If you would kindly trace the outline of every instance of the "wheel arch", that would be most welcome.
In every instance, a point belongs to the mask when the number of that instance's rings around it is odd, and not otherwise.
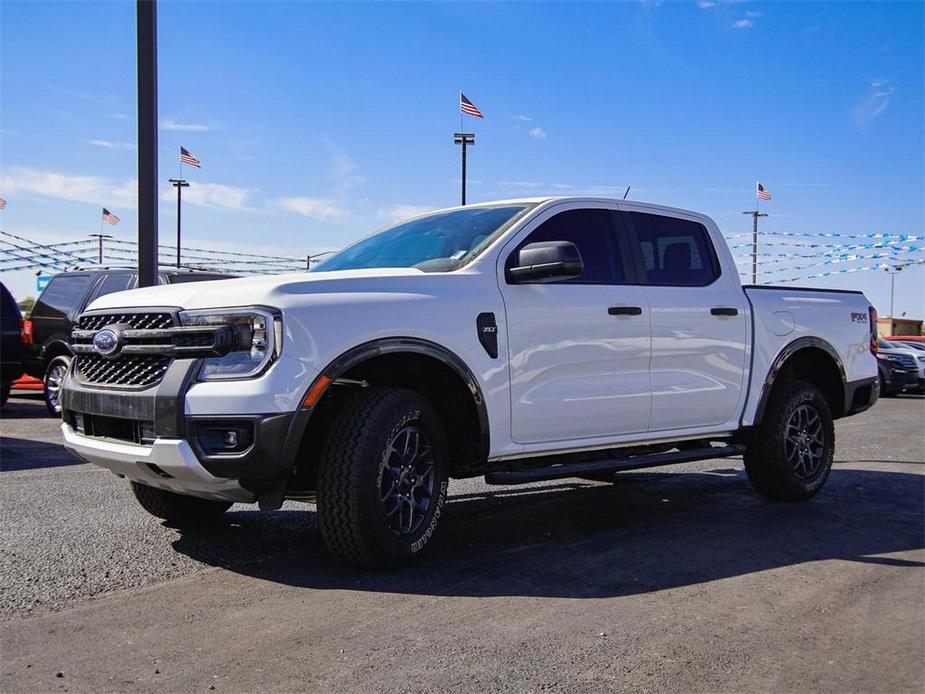
[[[304,405],[294,420],[287,442],[297,478],[307,474],[309,478],[295,481],[308,487],[313,480],[311,471],[300,470],[300,466],[311,467],[332,416],[336,416],[336,401],[343,390],[337,379],[400,387],[409,387],[425,394],[437,410],[446,429],[451,449],[451,473],[458,478],[482,473],[478,466],[487,459],[490,448],[490,424],[484,396],[477,378],[462,358],[446,347],[424,339],[408,337],[390,337],[363,343],[344,352],[326,365],[308,387],[302,399]],[[412,375],[419,372],[422,378],[417,379]],[[433,397],[445,392],[447,397]]]
[[[754,423],[759,426],[763,418],[770,397],[776,385],[798,378],[810,382],[821,390],[830,408],[834,420],[844,416],[848,405],[847,378],[844,364],[836,349],[824,339],[816,337],[806,336],[793,341],[787,345],[778,353],[764,381],[756,412]]]

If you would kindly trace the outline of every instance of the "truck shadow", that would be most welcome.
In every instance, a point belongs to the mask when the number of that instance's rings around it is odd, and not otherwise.
[[[569,484],[490,491],[451,497],[437,540],[426,558],[414,566],[391,572],[370,572],[342,567],[327,554],[309,513],[285,510],[267,514],[247,511],[231,512],[224,524],[208,529],[184,532],[174,544],[177,550],[197,560],[235,572],[298,587],[454,596],[531,596],[589,598],[629,595],[690,585],[818,560],[837,559],[920,569],[925,562],[881,555],[925,548],[922,525],[925,477],[916,474],[835,469],[822,495],[807,504],[769,503],[753,492],[741,468],[703,472],[622,474],[615,485]]]

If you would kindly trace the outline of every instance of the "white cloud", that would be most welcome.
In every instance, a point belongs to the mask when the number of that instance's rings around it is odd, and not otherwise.
[[[0,188],[8,195],[23,194],[76,202],[98,204],[114,208],[135,208],[137,197],[137,181],[133,179],[117,181],[97,176],[78,176],[49,171],[38,170],[25,167],[11,167],[0,179]]]
[[[733,29],[745,29],[750,28],[754,26],[754,22],[750,19],[741,19],[736,21],[731,25]]]
[[[171,119],[161,119],[159,124],[160,130],[186,132],[203,132],[208,131],[211,129],[209,125],[198,123],[183,123],[175,121]]]
[[[762,16],[763,15],[759,12],[755,11],[745,11],[745,16],[749,18],[757,18]]]
[[[530,137],[541,140],[547,139],[548,135],[542,128],[537,126],[537,127],[532,128],[529,132]]]
[[[121,120],[128,119],[129,115],[124,113],[118,112],[114,112],[109,115],[110,118],[115,119]]]
[[[335,222],[343,220],[348,214],[339,201],[331,198],[308,197],[304,196],[295,196],[277,199],[274,203],[283,209],[323,222]]]
[[[857,127],[862,128],[869,124],[883,113],[889,105],[895,90],[888,80],[879,79],[870,81],[871,94],[854,109],[852,116]]]
[[[426,213],[436,208],[430,206],[426,206],[403,204],[397,204],[378,211],[378,215],[392,222],[397,222]]]
[[[345,151],[328,138],[325,142],[330,155],[332,183],[334,192],[340,195],[346,194],[365,183],[365,177],[358,173],[358,165]]]
[[[3,128],[0,128],[0,134],[7,135],[12,135],[16,134],[15,131]]]
[[[533,119],[531,117],[524,115],[516,115],[512,118],[516,121],[523,122],[532,122]]]
[[[716,2],[709,0],[700,0],[697,5],[702,9],[708,9],[712,8],[716,6]]]
[[[100,139],[93,139],[85,141],[89,144],[107,149],[122,150],[134,150],[136,146],[131,142],[126,142],[112,141]]]
[[[235,187],[222,184],[192,182],[189,188],[185,188],[183,194],[183,202],[191,204],[206,207],[239,210],[247,209],[249,199],[252,193],[250,189]],[[174,201],[176,197],[175,189],[171,187],[164,190],[161,194],[161,199],[167,201]]]

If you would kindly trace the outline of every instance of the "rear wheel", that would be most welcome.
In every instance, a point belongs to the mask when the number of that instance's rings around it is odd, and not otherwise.
[[[448,455],[444,432],[436,412],[426,399],[417,392],[393,387],[362,390],[346,405],[332,425],[321,454],[318,472],[318,516],[321,533],[327,547],[340,561],[369,568],[395,566],[416,557],[430,542],[443,510],[448,486]]]
[[[214,521],[227,511],[231,507],[232,502],[207,499],[189,496],[147,486],[133,481],[131,487],[134,495],[139,504],[149,513],[179,527],[192,527]]]
[[[43,379],[43,388],[45,403],[49,413],[56,416],[60,416],[62,411],[60,397],[61,386],[71,361],[70,357],[61,355],[54,358],[48,363]]]
[[[831,412],[825,399],[817,387],[805,381],[794,381],[781,385],[772,392],[767,411],[744,457],[745,467],[751,482],[760,493],[774,500],[799,501],[811,498],[823,487],[831,469],[834,452],[834,427]]]

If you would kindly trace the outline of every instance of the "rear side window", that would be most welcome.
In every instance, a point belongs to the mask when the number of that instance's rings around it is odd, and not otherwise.
[[[718,265],[708,232],[702,224],[693,221],[660,215],[629,211],[628,215],[635,233],[635,239],[644,265],[646,284],[669,286],[704,286],[710,284],[719,276]]]
[[[133,278],[133,274],[115,274],[113,275],[108,275],[97,287],[92,298],[94,299],[113,293],[129,289]]]
[[[619,284],[625,281],[622,263],[620,258],[610,211],[601,209],[579,209],[562,212],[545,221],[527,237],[509,257],[507,261],[508,268],[516,264],[519,249],[531,243],[546,241],[570,241],[576,246],[581,256],[584,270],[581,276],[561,281],[561,283],[577,284]]]
[[[51,318],[59,318],[72,317],[82,303],[92,283],[97,279],[97,275],[84,274],[76,275],[55,276],[49,283],[41,295],[32,312],[33,317],[39,316]]]

